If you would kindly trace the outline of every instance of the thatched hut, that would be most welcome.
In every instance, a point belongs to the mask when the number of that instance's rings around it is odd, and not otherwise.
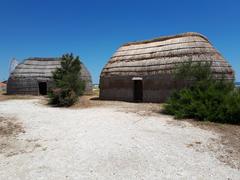
[[[194,62],[212,62],[212,70],[215,75],[225,74],[230,79],[234,79],[234,74],[231,67],[218,51],[217,51],[206,37],[198,33],[186,33],[173,36],[166,36],[150,40],[129,43],[125,44],[119,48],[102,70],[100,78],[100,99],[133,101],[156,102],[164,102],[176,86],[176,81],[174,84],[172,73],[177,66],[175,66],[190,60]]]
[[[20,63],[10,75],[7,85],[7,93],[10,94],[16,94],[39,95],[46,95],[49,90],[53,85],[52,72],[57,69],[56,68],[61,66],[60,63],[61,59],[59,58],[29,58]],[[90,73],[84,65],[85,64],[81,64],[81,79],[85,81],[86,83],[85,93],[91,93],[92,91],[92,82]]]

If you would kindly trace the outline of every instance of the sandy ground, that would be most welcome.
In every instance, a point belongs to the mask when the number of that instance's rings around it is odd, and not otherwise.
[[[5,135],[0,142],[3,146],[0,155],[0,179],[9,180],[16,180],[20,179],[28,180],[49,179],[53,180],[64,179],[132,179],[149,179],[151,180],[158,179],[240,179],[240,170],[220,161],[218,154],[209,147],[215,147],[219,149],[220,136],[217,133],[199,128],[185,121],[179,121],[173,120],[170,116],[150,114],[140,108],[139,111],[134,112],[132,106],[117,106],[118,103],[104,106],[96,106],[80,109],[75,108],[71,109],[46,107],[38,100],[8,100],[0,102],[0,117],[5,124],[6,118],[10,122],[18,124],[19,129],[25,129],[16,133]]]

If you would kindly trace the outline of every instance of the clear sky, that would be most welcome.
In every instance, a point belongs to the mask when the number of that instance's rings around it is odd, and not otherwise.
[[[233,67],[236,72],[236,79],[240,82],[240,0],[167,0],[163,1],[159,0],[107,0],[11,0],[0,0],[0,80],[4,80],[8,78],[9,61],[14,57],[18,60],[22,60],[29,57],[56,57],[68,52],[72,52],[80,57],[92,74],[94,83],[98,83],[101,70],[114,52],[121,44],[131,41],[148,39],[164,35],[170,35],[185,32],[199,32],[207,36],[213,44],[223,55]]]

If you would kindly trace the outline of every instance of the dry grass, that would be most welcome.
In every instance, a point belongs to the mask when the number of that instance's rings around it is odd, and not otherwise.
[[[24,132],[24,131],[21,124],[16,121],[15,119],[11,118],[7,118],[0,116],[0,138],[3,137],[4,137],[14,136],[22,132]]]
[[[162,106],[161,104],[153,103],[135,103],[120,101],[111,101],[99,100],[98,96],[94,95],[90,95],[88,96],[84,96],[80,97],[78,102],[70,108],[76,109],[79,108],[102,107],[111,107],[116,108],[121,111],[127,112],[131,112],[136,113],[143,115],[150,115],[158,113],[162,110]]]
[[[25,132],[21,123],[17,122],[16,119],[12,118],[8,118],[0,116],[0,153],[8,153],[12,150],[10,150],[16,143],[16,137],[19,133],[23,133]]]
[[[0,94],[0,101],[12,100],[21,99],[36,99],[40,97],[36,96],[24,95],[12,95]]]
[[[34,139],[26,139],[28,140],[19,139],[17,138],[20,133],[25,133],[25,131],[23,127],[23,124],[14,118],[4,117],[0,116],[0,154],[2,154],[8,157],[14,156],[18,154],[28,153],[32,153],[36,148],[40,148],[42,146],[36,142],[38,140]]]
[[[0,90],[0,95],[2,95],[6,93],[6,91],[4,91]]]
[[[218,148],[214,147],[209,147],[209,149],[213,151],[217,154],[221,154],[218,157],[219,160],[229,165],[234,168],[240,169],[240,126],[236,125],[222,124],[219,123],[205,122],[190,120],[185,120],[195,126],[205,130],[211,131],[216,133],[221,136],[220,137],[220,142],[219,142],[221,146],[218,146]],[[223,153],[219,153],[220,152],[221,152]]]

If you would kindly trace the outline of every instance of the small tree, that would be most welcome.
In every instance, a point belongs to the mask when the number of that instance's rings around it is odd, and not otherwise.
[[[58,106],[70,106],[74,104],[78,99],[78,97],[82,95],[84,91],[85,87],[85,82],[80,78],[81,76],[81,63],[78,56],[74,57],[72,53],[70,54],[66,54],[62,56],[61,61],[61,67],[57,68],[53,73],[54,86],[49,93],[49,103]]]

